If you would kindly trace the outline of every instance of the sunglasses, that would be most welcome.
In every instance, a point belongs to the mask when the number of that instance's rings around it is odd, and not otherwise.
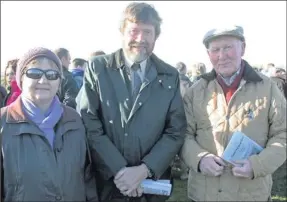
[[[48,81],[49,80],[56,80],[60,78],[61,76],[59,72],[55,70],[43,70],[36,68],[30,68],[32,69],[28,69],[25,73],[25,74],[28,78],[35,79],[41,79],[44,74]]]

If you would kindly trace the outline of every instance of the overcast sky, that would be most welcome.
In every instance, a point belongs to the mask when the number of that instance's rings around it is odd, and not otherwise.
[[[286,65],[286,1],[258,1],[254,2],[244,1],[225,2],[189,1],[179,2],[181,1],[156,2],[148,1],[156,8],[163,20],[162,33],[157,42],[154,52],[164,60],[173,65],[179,61],[183,61],[189,66],[192,62],[199,61],[204,62],[210,66],[206,51],[202,43],[202,38],[206,32],[216,26],[222,26],[232,24],[237,24],[243,26],[247,43],[245,58],[252,64],[264,64],[268,62],[273,62],[278,65]],[[114,2],[110,1],[91,1],[87,2],[79,1],[68,2],[48,1],[23,2],[11,1],[1,1],[1,62],[2,70],[8,60],[20,56],[31,47],[42,46],[52,49],[64,47],[70,50],[72,58],[77,57],[87,58],[90,52],[101,49],[108,53],[115,51],[121,46],[121,36],[118,29],[121,13],[129,1]]]

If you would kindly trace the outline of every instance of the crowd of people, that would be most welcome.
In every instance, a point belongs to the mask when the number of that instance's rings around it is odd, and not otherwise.
[[[109,55],[100,50],[93,53],[87,59],[79,58],[71,59],[70,52],[63,47],[53,51],[42,47],[31,48],[19,59],[9,61],[5,69],[4,86],[0,88],[1,113],[1,200],[6,201],[73,201],[156,202],[166,201],[168,196],[148,194],[142,186],[142,181],[146,179],[159,180],[172,180],[171,165],[175,158],[181,159],[182,179],[188,179],[187,195],[190,201],[271,201],[272,175],[286,160],[286,71],[270,63],[267,68],[262,70],[253,67],[243,58],[246,46],[243,27],[237,26],[210,29],[203,37],[203,42],[212,65],[212,71],[207,72],[204,63],[197,63],[188,68],[185,63],[179,62],[173,67],[156,56],[153,51],[156,42],[160,35],[162,20],[154,7],[146,3],[132,2],[125,8],[120,26],[122,37],[122,47]],[[226,161],[222,157],[224,151],[233,134],[239,130],[263,148],[261,152],[233,162]]]

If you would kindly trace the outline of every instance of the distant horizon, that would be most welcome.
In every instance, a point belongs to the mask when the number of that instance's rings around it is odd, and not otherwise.
[[[244,29],[246,41],[246,52],[243,58],[252,65],[260,66],[272,62],[277,66],[286,67],[286,1],[246,1],[238,2],[184,1],[147,1],[153,5],[163,20],[162,32],[157,41],[154,52],[158,57],[173,66],[180,61],[184,62],[189,68],[193,62],[204,62],[210,70],[211,66],[209,59],[202,41],[204,34],[213,27],[234,24],[241,25]],[[72,1],[68,2],[60,1],[49,2],[45,1],[25,2],[1,1],[1,73],[3,72],[7,61],[16,57],[18,58],[29,49],[38,46],[42,46],[53,50],[59,47],[67,48],[73,58],[78,57],[87,58],[92,51],[101,50],[107,53],[113,52],[121,47],[121,35],[118,29],[122,11],[130,1],[88,1]],[[27,22],[35,22],[28,26]]]

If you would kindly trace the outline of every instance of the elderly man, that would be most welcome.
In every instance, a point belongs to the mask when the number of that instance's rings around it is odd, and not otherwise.
[[[167,64],[152,53],[156,42],[160,34],[161,19],[155,9],[150,4],[134,2],[129,4],[123,13],[122,23],[120,27],[123,48],[111,54],[94,57],[89,63],[89,67],[85,71],[83,86],[81,90],[79,109],[85,125],[93,159],[96,165],[99,194],[102,201],[139,201],[156,202],[165,201],[167,197],[161,197],[154,195],[142,194],[141,183],[145,178],[158,179],[170,179],[171,171],[169,165],[182,146],[184,139],[184,133],[186,129],[186,120],[179,85],[179,75],[175,68]]]
[[[181,155],[184,161],[190,168],[188,187],[188,197],[195,201],[268,201],[271,195],[272,181],[271,174],[283,164],[286,159],[286,101],[274,82],[262,74],[255,72],[252,68],[242,57],[245,51],[245,39],[242,26],[235,26],[224,29],[214,29],[206,33],[203,41],[213,67],[212,71],[206,74],[186,92],[184,99],[185,108],[187,119],[187,132]],[[261,152],[235,162],[228,162],[223,160],[222,155],[232,135],[235,131],[240,131],[263,148]]]

